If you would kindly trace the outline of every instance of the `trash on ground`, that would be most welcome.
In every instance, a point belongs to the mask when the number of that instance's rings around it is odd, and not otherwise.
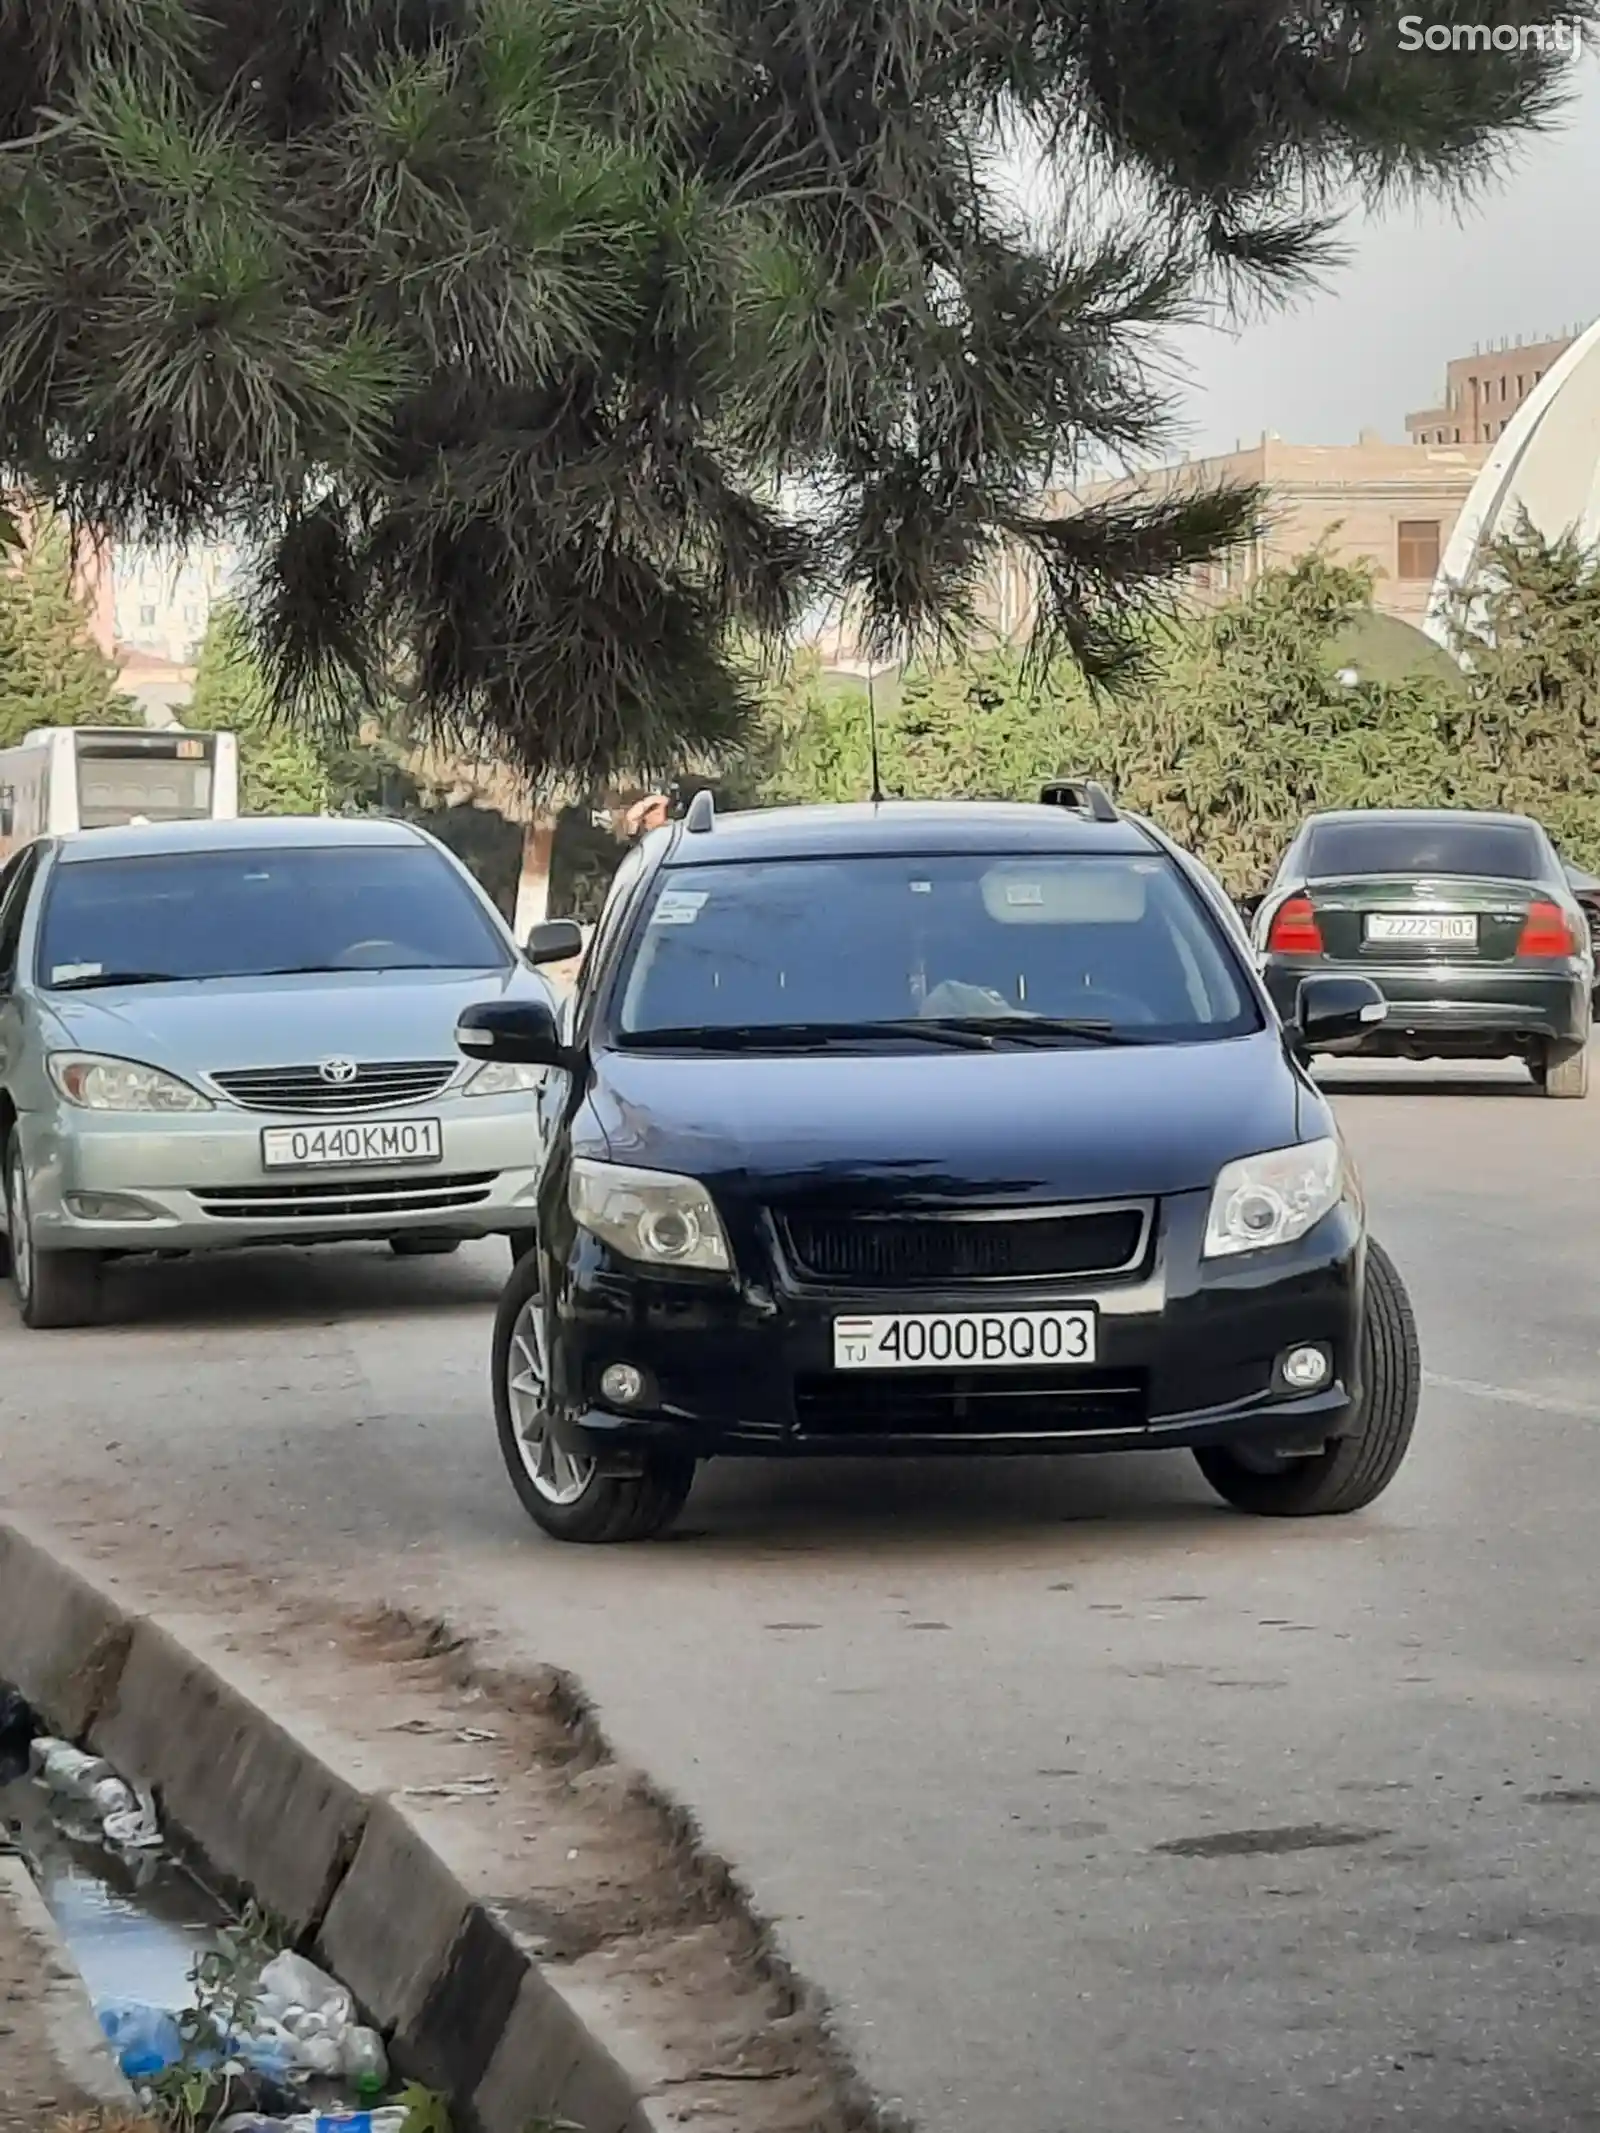
[[[457,1800],[495,1797],[501,1789],[499,1781],[490,1775],[484,1774],[454,1782],[403,1788],[403,1797],[422,1799]]]
[[[161,1838],[153,1797],[128,1785],[106,1761],[57,1738],[42,1736],[30,1742],[29,1769],[36,1779],[55,1797],[84,1807],[97,1819],[107,1843],[118,1850],[152,1850],[160,1848]]]

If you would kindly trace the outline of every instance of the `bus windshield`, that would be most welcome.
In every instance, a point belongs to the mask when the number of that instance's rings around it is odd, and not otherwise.
[[[76,740],[77,808],[79,826],[86,829],[112,826],[141,818],[154,822],[210,819],[214,811],[214,743],[209,736],[186,736],[155,747],[141,736],[139,742],[120,742],[113,736],[98,736]]]

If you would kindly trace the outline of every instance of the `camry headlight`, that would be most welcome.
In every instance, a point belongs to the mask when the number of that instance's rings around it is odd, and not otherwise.
[[[579,1158],[573,1161],[568,1192],[574,1220],[624,1257],[652,1266],[727,1271],[732,1261],[719,1215],[705,1187],[697,1179]]]
[[[537,1092],[549,1069],[540,1066],[519,1062],[484,1062],[466,1081],[460,1092],[463,1096],[488,1097]]]
[[[1316,1225],[1342,1199],[1346,1183],[1341,1150],[1337,1141],[1329,1138],[1243,1158],[1225,1166],[1216,1178],[1206,1229],[1204,1257],[1245,1253],[1295,1241]]]
[[[212,1110],[211,1100],[182,1080],[153,1066],[101,1055],[58,1052],[49,1056],[49,1072],[60,1093],[74,1106],[106,1112],[177,1113]]]

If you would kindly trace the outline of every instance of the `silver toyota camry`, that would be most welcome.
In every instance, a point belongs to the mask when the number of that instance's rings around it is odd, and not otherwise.
[[[414,825],[382,820],[289,817],[129,826],[38,840],[13,856],[0,876],[0,1125],[9,1274],[23,1321],[34,1327],[81,1325],[97,1315],[101,1268],[109,1255],[378,1238],[402,1253],[448,1251],[465,1239],[505,1233],[519,1252],[531,1229],[539,1154],[538,1069],[463,1063],[452,1035],[468,1002],[552,991],[534,966],[572,956],[580,938],[570,923],[541,926],[521,951],[494,906],[450,853]]]

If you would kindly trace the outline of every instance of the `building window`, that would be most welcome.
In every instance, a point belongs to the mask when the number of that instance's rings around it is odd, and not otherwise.
[[[1508,374],[1502,374],[1500,378],[1500,398],[1503,404],[1509,396],[1509,379]]]
[[[1401,580],[1432,580],[1437,574],[1440,557],[1440,522],[1436,520],[1413,520],[1397,522],[1398,576]]]
[[[192,625],[198,624],[201,619],[201,610],[198,602],[191,601],[184,604],[183,617],[185,622]]]
[[[1454,431],[1453,441],[1457,443],[1461,442],[1461,432],[1458,426]]]
[[[154,605],[142,605],[139,611],[140,623],[141,627],[153,627],[156,622],[157,611]]]

